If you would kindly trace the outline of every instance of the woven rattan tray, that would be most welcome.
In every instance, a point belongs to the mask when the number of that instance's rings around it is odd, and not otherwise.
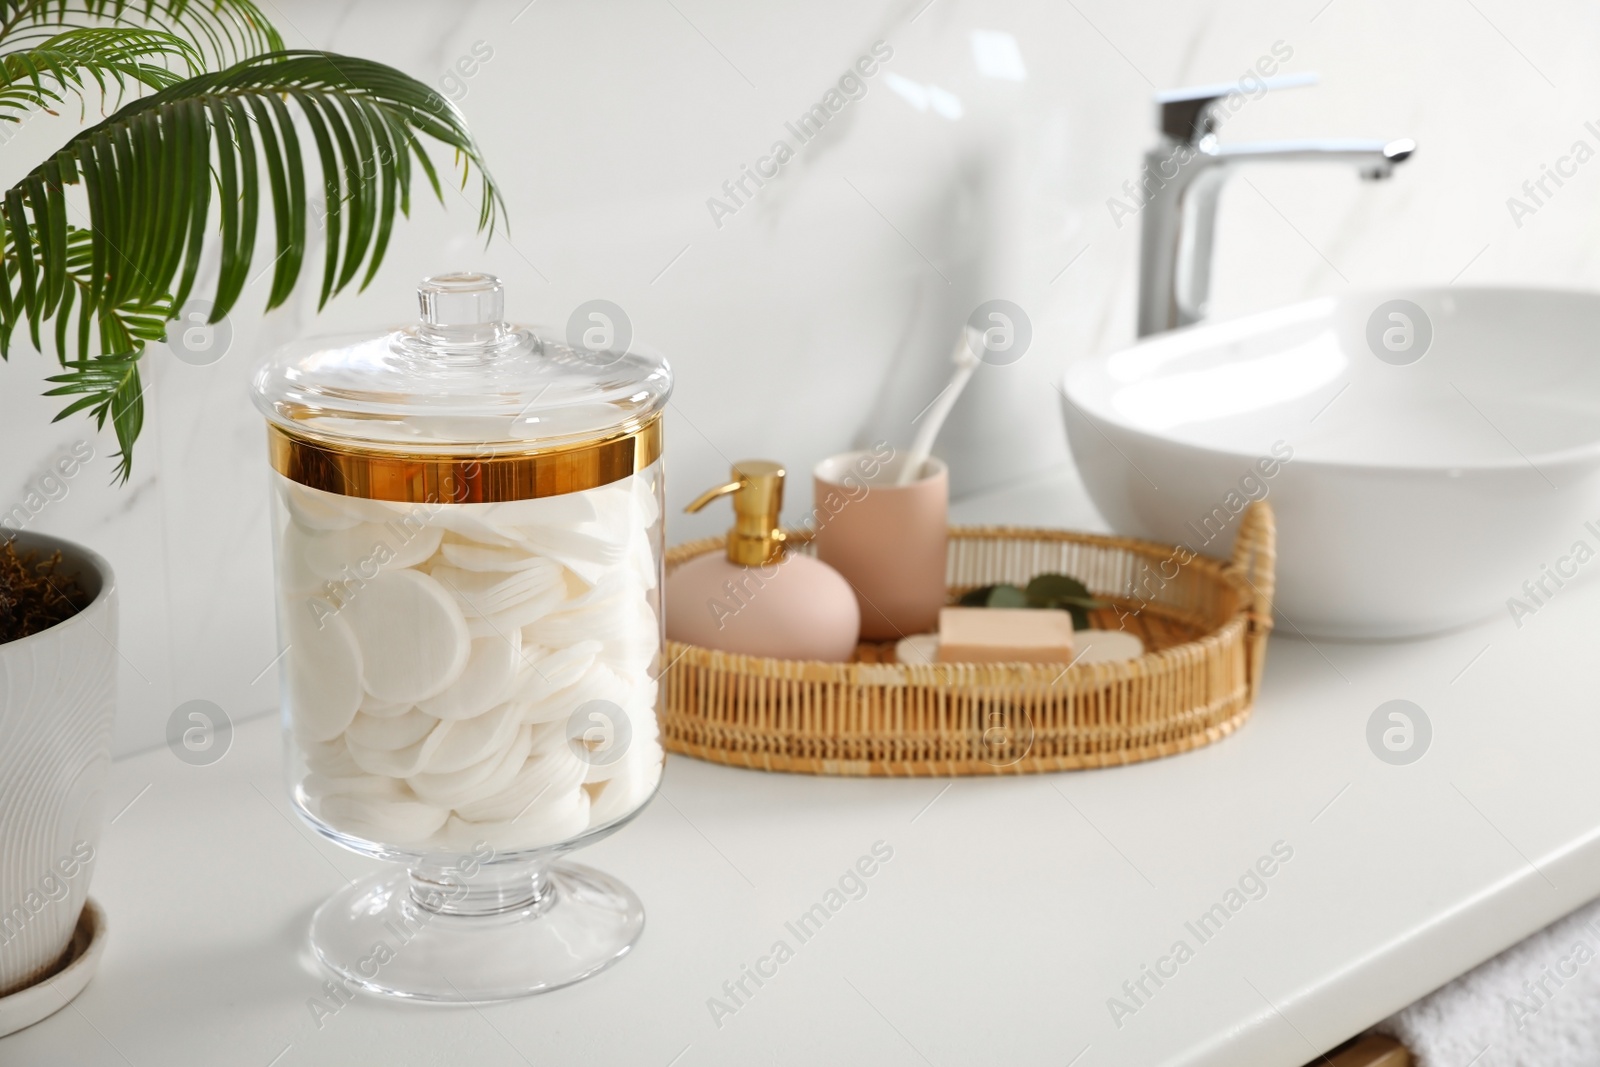
[[[664,744],[672,751],[720,763],[765,770],[853,776],[939,776],[1044,772],[1124,764],[1188,751],[1228,735],[1248,718],[1260,681],[1271,623],[1276,531],[1269,506],[1257,501],[1241,515],[1231,563],[1144,541],[1056,530],[958,526],[950,531],[947,583],[952,597],[981,584],[1025,581],[1039,572],[1068,573],[1082,580],[1108,606],[1090,614],[1093,627],[1129,629],[1145,641],[1146,655],[1125,662],[1060,665],[897,664],[893,644],[862,643],[852,664],[805,662],[741,656],[669,641],[659,713]],[[719,537],[680,545],[667,553],[667,570],[723,545]]]

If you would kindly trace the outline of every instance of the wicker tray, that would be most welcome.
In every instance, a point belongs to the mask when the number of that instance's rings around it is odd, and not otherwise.
[[[854,664],[804,662],[741,656],[668,641],[660,707],[662,738],[668,750],[711,761],[761,770],[856,776],[940,776],[1044,772],[1124,764],[1188,751],[1229,735],[1249,717],[1262,672],[1271,620],[1276,531],[1270,507],[1257,501],[1241,516],[1232,562],[1178,553],[1170,546],[1123,538],[1054,530],[989,527],[951,528],[947,581],[952,596],[994,581],[1019,583],[1043,571],[1072,574],[1112,606],[1091,613],[1096,628],[1127,628],[1141,637],[1148,652],[1137,660],[1069,666],[952,664],[906,666],[895,663],[893,643],[860,645]],[[684,544],[667,552],[666,570],[723,545],[717,537]]]

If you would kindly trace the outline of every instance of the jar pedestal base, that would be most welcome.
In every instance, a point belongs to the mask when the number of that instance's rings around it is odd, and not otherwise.
[[[644,928],[644,909],[638,897],[622,883],[590,867],[560,862],[526,876],[533,896],[500,910],[472,915],[426,907],[416,897],[413,873],[398,869],[360,880],[334,895],[318,908],[311,922],[311,945],[318,959],[336,975],[338,984],[385,996],[444,1002],[482,1002],[510,999],[560,988],[602,971],[628,953]]]

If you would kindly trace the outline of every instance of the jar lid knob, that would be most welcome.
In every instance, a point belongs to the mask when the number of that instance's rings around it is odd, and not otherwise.
[[[418,289],[421,317],[425,326],[442,328],[498,324],[504,320],[504,287],[498,276],[481,272],[459,272],[432,276],[424,279]]]

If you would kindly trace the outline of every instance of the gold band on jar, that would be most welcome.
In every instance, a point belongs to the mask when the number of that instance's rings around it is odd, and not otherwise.
[[[485,447],[481,453],[418,454],[336,446],[268,424],[270,462],[276,471],[299,484],[339,495],[403,503],[484,503],[530,499],[583,491],[626,478],[654,463],[662,452],[662,419],[659,414],[642,426],[610,437],[569,446],[517,453],[496,453]]]

